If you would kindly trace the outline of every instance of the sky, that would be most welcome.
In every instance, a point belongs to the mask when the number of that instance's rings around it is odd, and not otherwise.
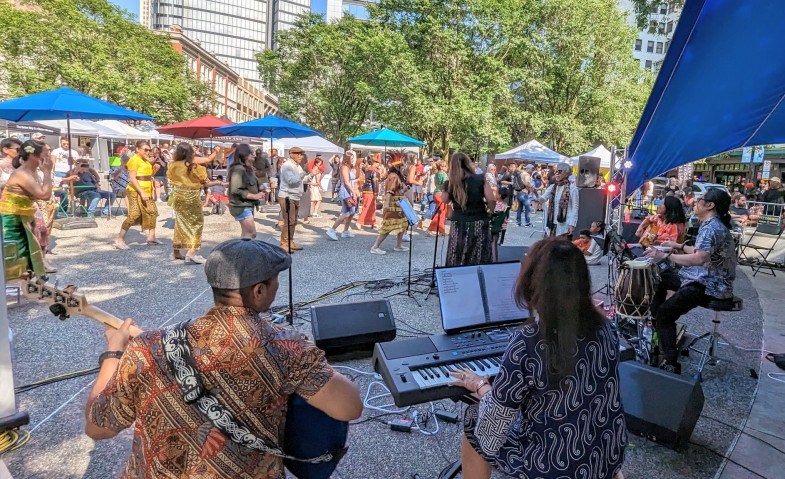
[[[126,10],[134,14],[138,20],[139,12],[139,0],[110,0],[113,4],[117,5]]]

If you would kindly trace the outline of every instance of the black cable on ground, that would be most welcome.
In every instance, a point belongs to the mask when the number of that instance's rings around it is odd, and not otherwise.
[[[55,383],[61,381],[86,376],[98,372],[100,368],[96,367],[68,373],[51,377],[15,388],[15,393],[17,394],[24,393],[42,386]]]

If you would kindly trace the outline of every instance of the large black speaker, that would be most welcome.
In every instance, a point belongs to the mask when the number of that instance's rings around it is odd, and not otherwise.
[[[600,220],[605,221],[607,194],[603,188],[582,188],[578,189],[579,201],[578,220],[572,237],[576,238],[581,230],[590,228],[592,222]]]
[[[580,156],[578,164],[578,174],[576,180],[576,186],[579,188],[595,188],[597,185],[599,176],[601,159],[599,157],[585,156]]]
[[[619,363],[620,389],[627,427],[629,431],[676,450],[685,449],[704,406],[704,396],[700,382],[683,378],[674,374],[633,361],[626,361]]]
[[[315,306],[311,308],[312,331],[316,346],[324,350],[328,357],[342,359],[371,357],[375,343],[391,341],[396,337],[396,328],[389,300],[376,300]]]

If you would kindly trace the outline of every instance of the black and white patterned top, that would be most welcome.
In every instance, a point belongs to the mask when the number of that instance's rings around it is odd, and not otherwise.
[[[696,282],[705,285],[705,294],[721,299],[733,298],[733,283],[735,279],[736,260],[735,245],[732,235],[717,216],[713,216],[703,222],[700,226],[694,247],[695,249],[707,252],[710,256],[710,260],[705,264],[697,266],[688,266],[682,267],[679,274],[683,285]]]
[[[626,429],[620,397],[618,371],[619,350],[617,332],[609,321],[591,337],[579,338],[574,370],[562,378],[559,384],[550,384],[545,367],[545,341],[536,322],[519,328],[511,339],[491,391],[484,395],[480,403],[467,409],[464,426],[467,438],[476,451],[498,470],[510,476],[521,478],[573,478],[612,479],[621,468],[626,440]]]

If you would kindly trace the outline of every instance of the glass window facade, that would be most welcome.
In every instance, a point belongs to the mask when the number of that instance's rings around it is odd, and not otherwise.
[[[253,83],[256,87],[261,87],[256,58],[256,54],[272,46],[272,37],[276,31],[290,28],[299,14],[310,11],[310,0],[150,0],[151,24],[152,29],[167,31],[174,25],[180,25],[185,36],[200,43],[204,49],[215,54],[218,59],[228,64],[230,68]]]

